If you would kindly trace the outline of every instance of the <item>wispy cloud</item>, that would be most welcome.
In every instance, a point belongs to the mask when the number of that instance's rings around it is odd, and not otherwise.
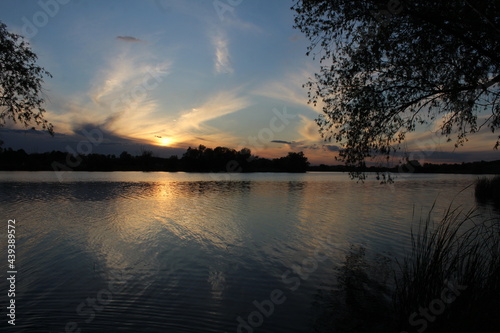
[[[236,15],[232,16],[228,15],[224,20],[224,24],[226,24],[232,28],[230,29],[236,29],[258,33],[262,33],[262,28],[250,22],[245,21],[240,18],[237,17],[236,13],[233,13]]]
[[[144,41],[135,37],[129,36],[117,36],[116,39],[126,42],[142,42]]]
[[[302,137],[303,140],[314,143],[321,142],[323,141],[321,136],[319,133],[319,128],[317,124],[314,120],[307,117],[303,115],[299,115],[299,116],[301,120],[301,128],[299,129],[299,133]]]
[[[214,70],[216,74],[230,74],[234,72],[234,68],[232,62],[229,47],[229,38],[227,32],[237,30],[257,33],[261,33],[262,29],[258,26],[252,23],[239,18],[237,14],[236,5],[227,5],[235,10],[226,12],[222,21],[212,2],[208,1],[189,2],[182,0],[169,0],[168,3],[169,8],[172,12],[176,12],[181,15],[188,15],[193,17],[203,23],[208,33],[207,35],[213,48],[214,56]]]
[[[225,35],[222,31],[218,31],[213,34],[212,38],[212,42],[215,52],[215,72],[218,74],[226,74],[234,72],[231,61],[229,51],[228,45],[228,41]]]
[[[303,106],[320,114],[324,105],[320,100],[316,107],[312,104],[308,104],[307,91],[303,86],[304,84],[308,82],[309,78],[313,76],[315,71],[312,65],[307,65],[302,69],[297,69],[281,78],[266,82],[253,91],[254,94],[271,98]]]
[[[244,109],[250,105],[246,97],[239,97],[235,91],[223,91],[209,98],[204,104],[185,113],[181,117],[180,122],[183,126],[195,128],[200,128],[201,124],[213,119]]]
[[[198,143],[202,140],[218,145],[236,143],[240,140],[230,132],[223,132],[214,126],[210,121],[244,109],[250,105],[248,97],[241,95],[241,89],[226,90],[208,94],[203,102],[193,105],[188,109],[166,109],[162,106],[165,102],[159,100],[162,82],[168,80],[168,74],[172,67],[172,62],[168,60],[159,61],[147,50],[137,50],[126,48],[114,55],[101,71],[95,75],[88,93],[69,98],[61,106],[66,112],[57,116],[58,120],[57,129],[73,135],[82,125],[92,124],[116,136],[151,144],[173,143],[179,147]],[[48,116],[57,113],[49,111]]]
[[[250,105],[248,98],[239,96],[239,88],[231,91],[225,91],[219,92],[207,99],[203,104],[182,113],[176,123],[165,134],[169,136],[175,137],[177,141],[192,141],[194,137],[201,137],[207,141],[218,141],[217,144],[221,142],[236,142],[239,140],[229,133],[221,133],[221,131],[207,124],[210,121],[244,109]]]
[[[332,152],[338,152],[340,149],[340,147],[336,145],[323,145],[324,149]]]
[[[58,123],[55,130],[68,134],[72,134],[84,124],[93,124],[118,136],[130,139],[143,140],[163,122],[164,125],[168,119],[164,116],[158,117],[159,103],[155,98],[155,90],[160,88],[162,83],[166,78],[172,65],[172,61],[163,59],[159,61],[148,49],[134,50],[128,48],[117,50],[104,65],[103,69],[97,72],[90,83],[90,88],[87,93],[65,98],[65,104],[59,103],[61,108],[66,111],[62,114],[57,115]]]
[[[155,61],[148,53],[133,54],[127,51],[124,51],[109,62],[106,69],[98,73],[92,85],[90,96],[97,103],[105,102],[112,103],[119,99],[127,100],[127,102],[142,102],[141,99],[147,95],[148,90],[152,90],[155,86],[152,81],[157,80],[161,80],[160,77],[168,73],[172,63],[168,60],[159,62]]]

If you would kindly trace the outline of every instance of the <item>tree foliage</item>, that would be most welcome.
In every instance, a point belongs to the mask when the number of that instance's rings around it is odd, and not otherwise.
[[[297,0],[292,8],[295,12],[295,27],[301,30],[311,41],[306,54],[320,59],[320,72],[304,86],[309,87],[309,103],[323,102],[323,113],[317,120],[322,136],[327,140],[335,140],[343,146],[339,158],[348,165],[363,166],[367,158],[382,154],[388,158],[398,149],[408,133],[414,131],[418,125],[438,122],[442,134],[459,146],[467,142],[467,136],[486,126],[493,132],[500,127],[500,2],[496,0],[442,0],[436,1],[414,0]],[[499,147],[500,136],[494,146]]]
[[[43,77],[52,75],[44,69],[36,64],[37,56],[30,48],[28,44],[22,36],[12,33],[8,31],[6,25],[0,22],[0,127],[4,125],[8,119],[22,124],[27,127],[34,125],[40,126],[51,134],[53,134],[53,125],[43,118],[45,110],[42,105],[45,100],[41,97]]]
[[[279,158],[274,160],[276,165],[280,170],[284,170],[287,172],[306,172],[309,166],[308,158],[304,154],[303,152],[289,152],[287,156]]]

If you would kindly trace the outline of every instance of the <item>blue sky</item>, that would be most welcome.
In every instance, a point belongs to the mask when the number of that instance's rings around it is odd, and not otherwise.
[[[54,124],[57,134],[54,138],[17,130],[22,129],[14,124],[0,130],[0,137],[6,145],[31,151],[47,150],[49,146],[62,150],[81,141],[81,129],[97,129],[103,133],[103,144],[93,152],[118,153],[125,150],[137,155],[145,147],[151,147],[159,155],[180,154],[189,146],[226,146],[238,149],[247,147],[260,156],[271,157],[283,156],[290,151],[303,151],[313,163],[334,163],[335,146],[322,142],[314,121],[321,109],[307,104],[307,90],[301,87],[318,68],[318,64],[305,54],[308,41],[293,26],[292,2],[285,0],[182,0],[114,1],[50,0],[30,1],[4,0],[0,3],[0,18],[11,31],[27,36],[39,58],[38,62],[54,76],[45,80],[46,118]],[[472,140],[455,154],[445,139],[435,136],[432,125],[409,137],[408,148],[420,150],[421,161],[437,161],[490,160],[500,158],[498,151],[492,151],[493,137],[485,133]]]

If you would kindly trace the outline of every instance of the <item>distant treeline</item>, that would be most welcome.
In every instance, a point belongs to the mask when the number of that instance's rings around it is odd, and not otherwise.
[[[28,154],[24,150],[0,149],[0,170],[23,171],[47,171],[51,170],[62,171],[68,170],[81,171],[175,171],[198,172],[306,172],[309,166],[308,158],[301,152],[291,152],[285,157],[269,159],[252,155],[250,149],[244,148],[239,151],[225,147],[208,148],[201,145],[197,148],[188,148],[181,158],[174,156],[167,158],[157,157],[150,151],[143,151],[139,156],[133,156],[125,151],[118,156],[114,155],[92,154],[75,156],[61,151]]]
[[[310,166],[307,157],[301,152],[291,152],[286,156],[280,158],[268,159],[252,155],[250,149],[244,148],[238,151],[234,149],[223,147],[209,148],[201,145],[197,148],[188,148],[182,157],[172,156],[167,158],[157,157],[150,151],[143,151],[141,155],[133,156],[125,151],[118,156],[114,155],[92,154],[74,156],[65,152],[57,151],[27,154],[23,149],[15,151],[10,148],[4,149],[0,147],[0,170],[21,171],[49,171],[53,170],[62,171],[66,170],[83,171],[175,171],[198,172],[295,172],[318,171],[350,172],[354,171],[369,172],[416,173],[446,173],[469,174],[500,174],[500,160],[488,162],[484,161],[455,164],[436,164],[426,163],[422,165],[415,160],[391,168],[383,167],[367,167],[363,169],[355,169],[342,165],[328,165]]]
[[[500,174],[500,160],[492,161],[467,162],[454,164],[439,164],[425,163],[422,165],[416,160],[412,160],[394,167],[377,167],[373,166],[360,169],[354,169],[344,165],[328,165],[322,164],[318,166],[312,166],[308,168],[308,171],[325,171],[348,172],[356,171],[365,172],[380,172],[403,173],[441,173],[464,174]]]

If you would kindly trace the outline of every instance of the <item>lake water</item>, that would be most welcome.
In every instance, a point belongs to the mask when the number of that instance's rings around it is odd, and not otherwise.
[[[369,254],[383,254],[392,258],[400,258],[409,245],[410,227],[436,203],[433,214],[438,218],[450,204],[468,209],[476,207],[472,185],[477,175],[401,175],[393,185],[383,185],[373,179],[360,184],[341,173],[211,175],[207,174],[123,172],[101,173],[76,172],[63,174],[61,182],[53,172],[0,172],[1,259],[0,263],[1,281],[2,327],[7,326],[6,319],[7,220],[16,219],[16,332],[310,332],[321,311],[319,296],[333,286],[335,273],[351,244],[363,246]],[[488,207],[478,207],[481,214],[496,214]]]

